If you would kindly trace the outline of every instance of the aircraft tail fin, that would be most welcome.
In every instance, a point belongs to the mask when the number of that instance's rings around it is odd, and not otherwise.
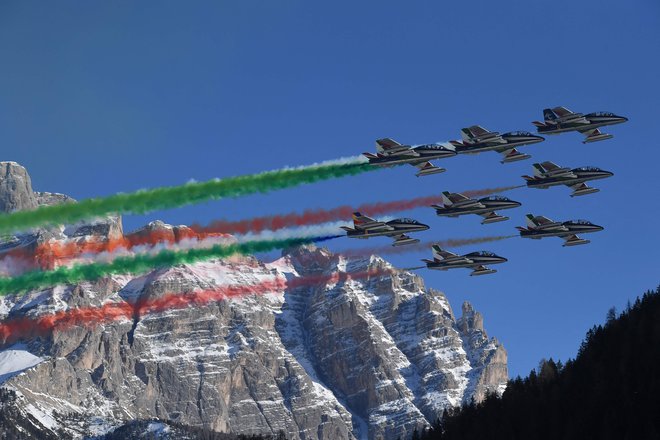
[[[554,121],[559,118],[558,117],[556,113],[551,109],[549,108],[547,108],[543,110],[544,121]]]
[[[360,212],[354,212],[352,216],[353,221],[354,225],[355,228],[358,229],[363,226],[371,223],[375,223],[375,220],[367,216],[362,215]]]
[[[447,207],[448,207],[454,204],[453,203],[449,198],[451,193],[447,191],[443,191],[442,196],[442,201],[444,206]]]
[[[433,256],[435,261],[442,261],[444,258],[443,253],[444,255],[444,250],[438,245],[436,244],[432,246]]]
[[[535,163],[532,165],[534,169],[534,175],[539,177],[544,175],[546,172],[546,170],[541,163]]]
[[[462,128],[461,131],[461,136],[464,142],[470,140],[474,137],[469,128]]]
[[[528,227],[533,228],[535,228],[539,226],[539,225],[535,218],[532,214],[527,214],[526,217],[526,219]]]

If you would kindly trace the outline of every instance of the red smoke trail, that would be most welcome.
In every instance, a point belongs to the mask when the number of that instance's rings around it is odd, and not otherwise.
[[[207,232],[196,232],[188,228],[179,228],[172,230],[138,231],[120,238],[106,239],[96,239],[80,241],[51,241],[42,244],[33,249],[29,248],[22,248],[7,251],[0,259],[10,257],[24,260],[27,264],[28,268],[50,270],[54,268],[56,262],[78,257],[83,254],[96,254],[104,252],[114,252],[121,249],[130,250],[137,246],[154,246],[160,244],[174,244],[186,239],[195,239],[199,241],[213,237],[230,237],[226,234]]]
[[[245,234],[249,232],[257,233],[266,229],[273,231],[289,227],[304,226],[334,221],[350,219],[353,212],[358,211],[368,215],[374,216],[413,209],[441,203],[441,196],[436,195],[396,201],[364,204],[356,207],[346,205],[327,210],[321,209],[307,210],[302,213],[292,213],[279,215],[259,217],[238,221],[217,220],[207,226],[193,225],[194,230],[200,232],[221,232],[233,234]],[[480,197],[521,187],[515,186],[499,187],[465,191],[461,193],[468,197]]]
[[[164,230],[142,230],[118,239],[63,242],[47,242],[32,250],[23,248],[6,252],[0,259],[7,257],[19,258],[25,261],[30,268],[54,269],[56,262],[74,258],[86,253],[114,252],[119,249],[129,250],[140,245],[174,244],[186,239],[196,239],[200,241],[212,237],[222,237],[226,234],[245,234],[249,232],[258,233],[264,230],[276,231],[283,228],[305,226],[333,221],[350,219],[353,212],[358,211],[368,215],[375,216],[427,206],[441,202],[441,196],[427,196],[411,199],[365,204],[355,207],[346,205],[327,210],[322,209],[308,210],[303,212],[253,218],[240,221],[230,221],[218,220],[207,226],[194,225],[190,228],[179,228]],[[464,191],[463,194],[469,197],[480,197],[521,187],[522,186],[508,186]],[[383,253],[394,253],[388,247]]]
[[[168,293],[159,298],[139,301],[134,304],[126,302],[111,303],[98,307],[87,307],[71,309],[37,317],[29,317],[13,318],[0,323],[0,344],[6,345],[17,340],[46,335],[56,329],[62,331],[75,327],[92,328],[97,325],[123,319],[137,319],[142,316],[169,310],[182,309],[191,306],[203,306],[211,303],[252,294],[258,295],[298,288],[349,280],[365,279],[390,274],[393,270],[383,269],[376,269],[353,274],[338,272],[326,275],[315,275],[289,280],[279,277],[253,285],[238,284],[234,285],[220,286],[215,289],[184,293]]]

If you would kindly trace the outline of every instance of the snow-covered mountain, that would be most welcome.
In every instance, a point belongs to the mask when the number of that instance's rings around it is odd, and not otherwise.
[[[352,259],[310,245],[286,250],[279,259],[268,264],[250,256],[159,269],[139,277],[115,276],[92,283],[56,287],[23,295],[9,295],[0,299],[0,318],[37,317],[71,308],[154,301],[171,294],[185,296],[224,285],[255,286],[255,293],[226,300],[192,304],[145,314],[136,311],[133,316],[86,326],[62,328],[43,334],[6,340],[0,353],[0,388],[13,390],[17,397],[6,404],[30,420],[38,431],[80,438],[100,434],[134,419],[159,419],[217,431],[250,434],[276,434],[281,431],[292,439],[405,439],[440,416],[444,408],[474,399],[480,401],[487,392],[501,392],[507,381],[507,355],[501,343],[485,334],[482,316],[467,303],[463,304],[461,317],[457,320],[444,294],[425,287],[421,276],[396,269],[380,257]],[[69,237],[65,227],[59,239],[84,239],[86,234],[102,238],[121,233],[120,219],[109,219],[109,228],[74,228],[77,235]],[[7,173],[0,175],[0,200],[13,209],[23,208],[17,200],[32,200],[27,189],[19,196],[1,194],[19,186],[2,183]],[[257,287],[272,279],[287,279],[286,286],[265,291]],[[149,228],[172,228],[159,222]],[[26,171],[19,183],[29,181]],[[12,242],[24,246],[25,238]]]

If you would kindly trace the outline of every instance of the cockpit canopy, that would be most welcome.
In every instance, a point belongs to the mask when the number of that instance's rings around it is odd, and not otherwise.
[[[613,113],[609,112],[602,111],[600,112],[595,112],[588,115],[591,116],[610,117],[619,117]]]
[[[567,224],[586,225],[593,225],[593,223],[587,220],[577,219],[576,220],[572,220],[564,222]]]
[[[510,201],[510,199],[506,197],[502,196],[490,196],[482,199],[482,200],[493,201]]]
[[[595,167],[587,166],[582,167],[576,168],[577,171],[603,171],[602,169]]]
[[[392,223],[396,223],[413,224],[420,224],[418,221],[410,218],[401,218],[393,220],[392,219]]]
[[[535,136],[531,133],[526,131],[513,131],[515,132],[511,132],[507,133],[507,135],[516,136]]]
[[[485,251],[476,251],[478,252],[473,252],[466,255],[467,257],[474,256],[496,257],[497,257],[497,255],[491,252]]]
[[[450,150],[447,146],[438,144],[428,144],[424,145],[419,145],[414,148],[414,149],[418,148],[422,148],[428,150],[435,150],[439,151]]]

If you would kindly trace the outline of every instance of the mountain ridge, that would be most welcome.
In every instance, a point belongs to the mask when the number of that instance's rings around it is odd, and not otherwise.
[[[479,401],[489,392],[502,392],[507,380],[506,351],[496,339],[488,337],[483,328],[483,317],[468,304],[462,306],[463,317],[456,320],[445,294],[426,288],[421,277],[393,267],[380,257],[348,258],[311,245],[285,250],[282,257],[268,264],[248,255],[159,269],[136,277],[118,276],[19,295],[9,295],[0,299],[0,317],[36,317],[77,307],[100,307],[104,304],[147,301],[175,293],[184,297],[199,291],[225,285],[256,286],[274,277],[287,280],[295,287],[140,315],[86,326],[71,326],[23,341],[25,351],[44,360],[7,379],[0,387],[17,393],[16,409],[37,419],[45,431],[65,433],[73,438],[102,434],[133,419],[159,419],[221,432],[276,435],[282,430],[288,438],[313,439],[357,438],[386,439],[410,436],[414,430],[429,426],[445,409],[473,399]],[[95,220],[96,228],[85,224],[59,228],[51,235],[35,230],[27,241],[109,239],[123,233],[120,217]],[[145,228],[176,229],[160,222]],[[50,261],[50,267],[71,261]],[[54,200],[74,202],[62,195]],[[0,199],[17,199],[0,193]],[[316,283],[297,283],[312,278]],[[85,422],[70,423],[71,417]]]

